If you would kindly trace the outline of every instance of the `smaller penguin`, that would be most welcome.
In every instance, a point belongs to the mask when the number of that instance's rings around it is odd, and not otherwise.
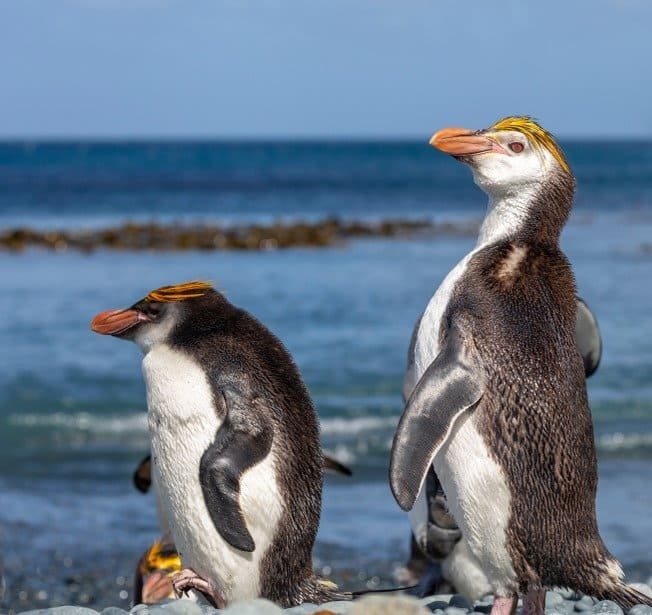
[[[134,580],[134,604],[155,604],[163,600],[177,597],[173,588],[172,577],[182,570],[181,561],[173,541],[169,528],[164,526],[161,518],[162,534],[145,552],[141,557],[137,565]],[[151,468],[151,455],[147,455],[140,463],[133,474],[133,483],[136,489],[142,493],[148,493],[152,485]],[[347,476],[353,475],[351,469],[330,456],[324,455],[324,471],[338,475]]]
[[[332,584],[317,579],[313,571],[311,555],[320,518],[323,464],[316,413],[307,390],[288,351],[268,329],[248,313],[232,305],[208,283],[198,281],[156,289],[128,308],[102,312],[92,320],[92,331],[136,342],[144,354],[142,368],[146,386],[153,475],[163,512],[186,570],[177,573],[172,582],[177,593],[199,590],[219,608],[237,600],[264,597],[286,608],[307,601],[318,603],[344,597]]]

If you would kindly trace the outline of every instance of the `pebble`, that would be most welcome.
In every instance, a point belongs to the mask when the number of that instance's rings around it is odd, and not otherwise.
[[[492,601],[483,599],[474,603],[474,611],[480,612],[484,614],[488,614],[491,610],[492,606]]]
[[[652,597],[652,588],[649,584],[643,583],[631,583],[630,586],[641,593],[649,597]]]
[[[549,608],[557,606],[563,603],[564,599],[560,594],[555,591],[548,591],[546,594],[545,601],[546,613]]]
[[[418,600],[412,597],[393,594],[389,595],[370,595],[355,601],[336,601],[318,605],[307,603],[284,610],[269,601],[260,599],[235,603],[220,612],[205,604],[200,604],[190,600],[171,600],[152,606],[141,604],[134,606],[130,612],[117,607],[104,608],[101,615],[222,615],[277,615],[285,613],[291,615],[389,615],[395,614],[418,615],[429,613],[437,615],[487,615],[491,609],[493,597],[487,595],[481,600],[471,603],[459,594],[444,594],[431,596]],[[622,609],[612,601],[595,602],[591,597],[583,596],[564,589],[546,592],[545,615],[571,615],[575,613],[603,615],[624,615]],[[100,615],[96,610],[72,605],[52,608],[26,611],[20,615]],[[652,615],[652,606],[638,605],[628,611],[627,615]],[[642,593],[652,597],[652,590],[649,584],[638,583],[631,586]]]
[[[600,613],[612,615],[623,615],[623,611],[615,602],[608,600],[604,600],[596,603],[591,611],[594,613]]]
[[[76,606],[62,606],[53,608],[37,609],[23,612],[21,615],[97,615],[97,611],[89,608]]]
[[[405,615],[430,615],[429,611],[417,599],[407,596],[367,596],[359,600],[355,601],[352,606],[348,611],[349,615],[394,615],[398,614]]]
[[[575,610],[580,612],[593,610],[592,609],[595,602],[594,599],[589,596],[582,596],[575,604]]]
[[[264,599],[256,599],[233,604],[222,611],[222,613],[232,615],[278,615],[283,613],[283,609],[282,609],[272,602]]]
[[[472,610],[472,605],[470,601],[461,594],[454,594],[451,598],[449,603],[450,607],[454,607],[464,609],[464,611]]]

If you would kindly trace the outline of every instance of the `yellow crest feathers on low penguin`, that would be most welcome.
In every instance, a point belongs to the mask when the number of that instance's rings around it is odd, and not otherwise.
[[[173,302],[182,301],[203,296],[209,291],[214,290],[213,285],[208,282],[196,280],[180,284],[165,286],[152,291],[147,296],[145,300],[161,302]]]
[[[550,133],[540,126],[535,120],[528,116],[508,116],[495,123],[491,128],[498,131],[505,130],[505,131],[512,130],[524,134],[535,148],[540,149],[544,148],[548,150],[566,173],[570,173],[570,167],[563,152]]]

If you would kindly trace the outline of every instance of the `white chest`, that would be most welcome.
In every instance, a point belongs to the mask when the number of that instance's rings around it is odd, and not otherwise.
[[[422,317],[415,345],[415,375],[414,386],[418,382],[422,375],[438,354],[439,350],[439,333],[442,318],[445,312],[456,284],[464,274],[469,261],[476,252],[477,248],[465,256],[447,275],[431,299]]]
[[[504,473],[490,455],[483,438],[476,428],[473,416],[459,419],[450,436],[433,461],[433,466],[442,483],[450,510],[463,533],[464,548],[456,549],[449,557],[448,568],[462,550],[466,555],[465,563],[459,566],[466,576],[475,573],[474,591],[468,591],[470,595],[481,592],[487,586],[487,580],[483,579],[483,572],[495,590],[501,591],[513,582],[515,575],[506,547],[506,527],[508,522],[511,498]],[[470,260],[480,248],[480,246],[463,258],[449,273],[431,299],[422,318],[415,346],[414,387],[428,367],[439,353],[439,335],[441,322],[456,284],[464,274]],[[427,503],[423,490],[409,516],[413,530],[417,531],[427,520]]]
[[[217,584],[228,600],[252,598],[259,594],[259,568],[261,560],[271,543],[282,512],[282,503],[277,488],[272,454],[250,469],[240,479],[240,505],[256,546],[254,553],[246,553],[236,550],[223,540],[217,531],[207,510],[199,480],[199,468],[201,457],[214,440],[221,423],[215,409],[212,390],[204,372],[188,355],[164,345],[158,345],[144,357],[142,366],[147,390],[148,414],[155,482],[159,491],[159,498],[184,565]]]

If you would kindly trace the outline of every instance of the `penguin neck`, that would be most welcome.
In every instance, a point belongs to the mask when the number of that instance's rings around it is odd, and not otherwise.
[[[515,192],[504,193],[498,196],[490,195],[487,212],[482,224],[478,237],[477,248],[505,240],[527,243],[537,243],[558,247],[561,233],[570,213],[574,192],[574,178],[570,176],[557,178],[542,185]]]
[[[522,236],[528,226],[533,195],[516,194],[503,195],[499,198],[489,197],[487,212],[481,226],[476,247],[479,248],[494,243]]]

